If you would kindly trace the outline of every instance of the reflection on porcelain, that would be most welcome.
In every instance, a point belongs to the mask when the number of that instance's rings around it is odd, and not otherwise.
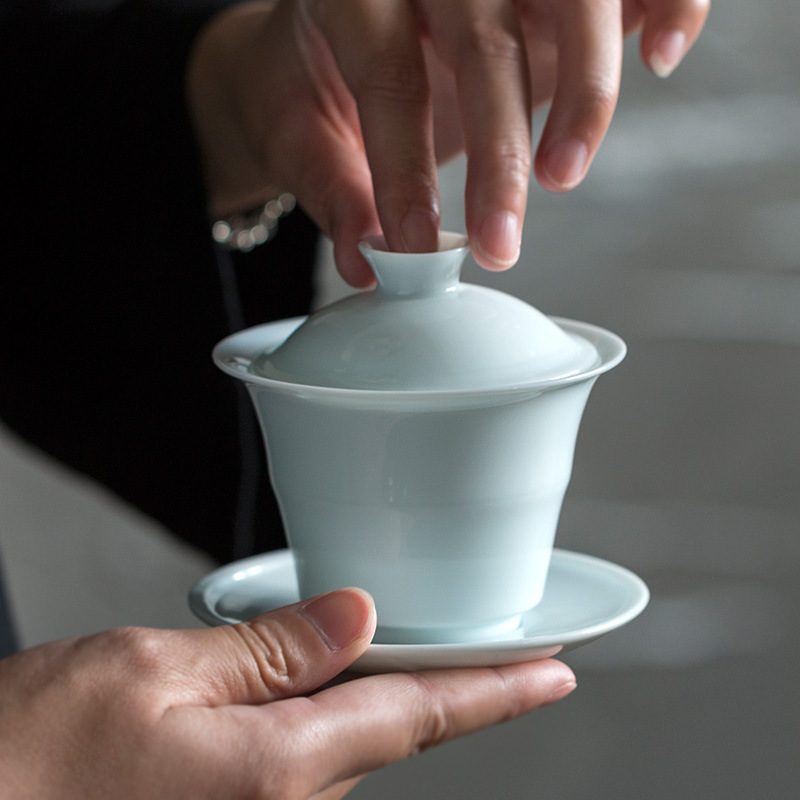
[[[231,336],[216,347],[214,357],[219,367],[248,384],[266,441],[271,476],[294,557],[303,597],[347,585],[359,585],[375,596],[380,629],[396,641],[460,641],[517,635],[519,616],[535,606],[542,597],[563,497],[571,475],[574,446],[583,409],[595,379],[623,359],[626,347],[616,335],[584,323],[549,318],[520,301],[496,291],[458,282],[458,274],[468,250],[464,238],[444,233],[442,250],[434,254],[386,253],[375,240],[361,248],[377,273],[378,287],[339,302],[310,317],[262,325]]]

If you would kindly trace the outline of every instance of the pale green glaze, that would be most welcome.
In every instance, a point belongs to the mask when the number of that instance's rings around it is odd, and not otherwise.
[[[375,242],[361,246],[377,277],[377,288],[345,299],[317,312],[274,352],[262,354],[251,366],[252,373],[282,381],[330,387],[387,390],[420,390],[489,389],[546,379],[556,379],[578,374],[599,363],[597,352],[590,342],[565,331],[540,312],[514,297],[486,288],[459,283],[460,270],[468,249],[463,236],[443,235],[452,248],[434,254],[404,254],[382,251]]]
[[[583,408],[596,377],[622,360],[626,347],[616,335],[584,323],[550,319],[512,297],[458,283],[458,272],[466,251],[462,240],[446,251],[423,255],[384,253],[372,245],[364,249],[378,273],[378,288],[321,311],[307,322],[297,319],[260,326],[229,337],[215,348],[215,360],[222,369],[247,383],[265,435],[271,475],[295,558],[301,594],[307,596],[346,585],[359,585],[374,594],[383,640],[415,642],[471,641],[512,634],[516,619],[541,599]]]

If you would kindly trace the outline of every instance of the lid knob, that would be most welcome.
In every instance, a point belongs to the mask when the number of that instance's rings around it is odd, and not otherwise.
[[[379,236],[368,238],[361,243],[360,250],[374,271],[377,281],[379,294],[384,298],[432,295],[452,289],[458,284],[462,266],[469,251],[468,240],[464,234],[440,233],[438,251],[434,253],[422,253],[416,254],[392,252],[386,249],[385,239]]]
[[[416,254],[389,252],[382,239],[374,238],[362,244],[362,252],[374,269],[378,283],[377,289],[351,295],[316,312],[278,346],[266,349],[249,366],[250,373],[287,383],[334,388],[404,392],[487,391],[539,381],[555,381],[587,371],[598,363],[598,352],[589,339],[575,335],[523,301],[496,290],[460,282],[459,273],[469,248],[464,234],[441,233],[437,252]]]

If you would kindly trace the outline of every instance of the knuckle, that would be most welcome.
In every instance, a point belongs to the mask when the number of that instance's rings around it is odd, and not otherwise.
[[[496,157],[501,168],[507,173],[513,176],[518,176],[521,182],[527,183],[528,174],[530,169],[532,156],[529,138],[526,134],[523,141],[520,137],[501,140],[498,144]]]
[[[96,667],[101,663],[110,677],[93,688],[97,703],[92,713],[104,721],[108,716],[123,718],[132,736],[146,731],[160,712],[172,681],[172,656],[162,631],[140,627],[121,627],[88,637],[80,645],[84,650],[84,656]],[[80,691],[86,672],[74,678],[76,691]]]
[[[282,628],[255,621],[248,621],[233,626],[232,628],[252,662],[254,670],[248,670],[246,674],[269,690],[275,692],[287,691],[292,685],[292,664],[289,655],[291,648],[287,635]]]
[[[527,134],[511,138],[504,136],[494,141],[490,153],[486,154],[490,170],[496,175],[502,175],[505,183],[523,194],[527,190],[531,168],[532,158],[530,140]]]
[[[408,152],[406,148],[398,147],[395,153],[395,162],[392,166],[392,181],[388,184],[384,179],[380,187],[376,186],[375,191],[378,208],[391,209],[393,213],[399,213],[408,207],[410,203],[416,203],[422,207],[436,205],[436,187],[431,175],[435,175],[435,166],[427,163],[418,153]]]
[[[619,93],[619,83],[617,77],[604,74],[589,75],[585,80],[579,107],[601,115],[610,117],[616,106]]]
[[[497,707],[497,724],[501,724],[516,718],[529,709],[524,696],[516,687],[506,671],[500,667],[494,666],[489,668],[494,676],[503,700]]]
[[[524,58],[523,45],[519,38],[510,31],[497,24],[495,20],[479,19],[470,26],[462,40],[461,49],[461,58],[486,60],[500,62],[520,63]]]
[[[366,60],[357,92],[360,97],[383,103],[410,105],[417,105],[427,102],[429,91],[426,76],[421,64],[406,53],[388,50],[377,53],[372,53]]]
[[[419,717],[419,723],[415,731],[412,749],[413,754],[421,753],[440,744],[453,736],[454,728],[452,713],[448,705],[439,692],[435,691],[432,685],[424,675],[418,673],[414,678],[419,698],[419,704],[422,711]]]
[[[142,674],[160,673],[165,667],[166,655],[164,639],[159,631],[152,629],[140,627],[122,627],[110,631],[106,634],[107,638],[106,645],[118,657],[124,660],[126,666],[138,673]]]

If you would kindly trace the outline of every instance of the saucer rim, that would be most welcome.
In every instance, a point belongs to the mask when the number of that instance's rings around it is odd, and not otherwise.
[[[597,623],[561,633],[549,633],[513,639],[452,643],[372,643],[352,667],[353,671],[372,672],[410,670],[458,666],[488,666],[537,659],[565,652],[592,641],[630,622],[644,610],[650,600],[650,592],[644,580],[627,568],[596,556],[554,547],[551,563],[560,567],[582,565],[607,577],[614,575],[620,588],[624,586],[630,596],[628,603],[618,612]],[[286,548],[259,554],[218,567],[197,581],[189,591],[189,608],[201,621],[212,626],[236,623],[242,620],[223,617],[212,611],[215,602],[208,593],[239,573],[264,568],[276,561],[291,562],[291,551]],[[524,628],[524,619],[537,612],[535,608],[522,614]]]

